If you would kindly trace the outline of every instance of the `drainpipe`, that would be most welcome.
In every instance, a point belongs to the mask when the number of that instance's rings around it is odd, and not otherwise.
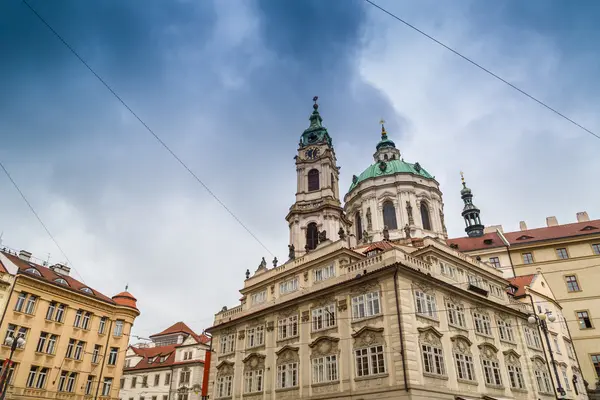
[[[173,383],[175,372],[174,366],[171,366],[171,374],[170,378],[169,387],[168,400],[172,399],[171,398],[171,394],[173,390]]]
[[[514,266],[510,252],[510,244],[508,241],[501,232],[497,229],[496,232],[497,234],[501,239],[504,243],[506,248],[510,263],[511,269],[513,273],[513,277],[517,277]]]
[[[110,320],[109,329],[107,332],[107,339],[105,345],[105,351],[103,356],[102,365],[100,370],[100,374],[98,378],[98,383],[94,399],[97,400],[101,382],[102,380],[102,373],[103,373],[106,362],[106,356],[108,351],[109,343],[110,338],[112,334],[112,328],[113,322],[114,321]]]
[[[535,308],[535,305],[532,297],[530,293],[527,293],[531,303],[533,311],[533,315],[536,316],[536,324],[539,335],[541,329],[540,325]],[[548,374],[552,377],[550,369],[550,362],[549,362],[546,350],[544,347],[544,341],[542,340],[540,334],[540,340],[541,342],[545,360],[548,367]],[[558,393],[556,387],[557,385],[553,385],[553,393],[555,394],[555,398],[559,400]],[[548,347],[549,347],[548,351],[551,352],[549,339],[547,333],[544,333],[547,343]],[[559,379],[557,374],[555,364],[554,367],[556,374],[556,379]],[[560,385],[558,381],[558,385]]]
[[[209,376],[211,365],[212,343],[213,339],[211,334],[210,339],[209,349],[206,350],[204,366],[203,373],[203,378],[201,392],[201,400],[208,400],[208,390]],[[205,332],[204,335],[208,336]]]
[[[402,325],[401,316],[400,301],[398,291],[398,272],[399,268],[396,264],[396,268],[394,274],[394,280],[395,298],[397,314],[397,321],[399,326],[400,344],[400,351],[402,359],[403,376],[404,380],[405,391],[408,392],[410,391],[408,381],[406,363],[404,341],[404,335]]]

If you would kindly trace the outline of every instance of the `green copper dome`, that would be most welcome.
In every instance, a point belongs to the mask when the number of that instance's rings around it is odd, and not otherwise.
[[[427,179],[433,179],[433,176],[431,175],[418,164],[420,163],[411,164],[399,159],[392,159],[392,160],[376,162],[370,166],[358,176],[354,176],[353,180],[348,192],[352,191],[355,187],[365,180],[381,176],[392,175],[399,173],[408,173],[420,176]]]

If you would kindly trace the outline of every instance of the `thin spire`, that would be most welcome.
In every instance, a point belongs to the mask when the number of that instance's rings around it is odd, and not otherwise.
[[[128,291],[128,282],[125,287],[125,291]]]
[[[466,187],[465,178],[464,180],[464,175],[463,171],[460,171],[461,180],[463,187]]]
[[[381,120],[380,118],[381,129],[381,133],[382,139],[388,138],[387,137],[387,133],[384,125],[386,121],[382,118]]]
[[[313,99],[314,104],[313,105],[313,111],[309,119],[311,121],[309,129],[314,128],[321,128],[322,126],[322,119],[320,115],[318,110],[319,106],[317,102],[318,100],[318,96],[314,96]]]

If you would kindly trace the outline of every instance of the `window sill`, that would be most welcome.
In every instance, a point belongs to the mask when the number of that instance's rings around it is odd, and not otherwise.
[[[474,333],[478,336],[484,337],[490,339],[494,339],[494,337],[495,336],[486,334],[484,333],[476,332]]]
[[[491,384],[486,383],[485,386],[488,388],[500,390],[504,390],[505,389],[503,385],[499,385]]]
[[[423,376],[438,379],[445,380],[449,380],[449,377],[446,375],[440,375],[431,373],[423,372]]]
[[[541,347],[537,347],[529,345],[527,345],[528,348],[533,350],[542,352],[543,351]]]
[[[315,383],[311,384],[311,387],[319,387],[332,385],[336,385],[340,383],[339,379],[334,381],[330,381]]]
[[[354,317],[351,321],[352,324],[368,321],[382,317],[382,314],[380,313],[378,314],[354,319]]]
[[[285,338],[277,339],[277,343],[293,342],[294,341],[299,340],[299,335],[294,335],[296,336],[290,336]]]
[[[463,379],[458,378],[457,380],[459,383],[471,385],[476,386],[477,386],[480,384],[476,381],[475,381]]]
[[[311,331],[311,337],[320,336],[324,334],[329,333],[337,332],[338,328],[336,324],[335,326],[333,326],[329,327]]]
[[[256,351],[265,350],[265,343],[258,345],[250,347],[251,346],[246,347],[246,350]]]
[[[518,344],[514,341],[503,339],[500,338],[500,340],[503,344],[504,343],[516,346]]]
[[[276,394],[277,393],[282,392],[287,392],[297,390],[295,391],[299,390],[299,386],[295,386],[293,387],[279,388],[275,389]]]
[[[415,315],[418,317],[423,318],[427,320],[433,321],[439,323],[439,319],[435,317],[429,316],[424,314],[416,313]]]
[[[448,326],[452,328],[460,330],[466,332],[467,332],[470,330],[466,327],[461,326],[454,324],[450,324],[449,322]]]
[[[528,393],[528,390],[524,388],[512,388],[511,386],[510,390],[514,392],[524,393]]]
[[[373,379],[385,378],[389,376],[389,374],[387,373],[381,373],[383,374],[366,375],[368,376],[355,377],[354,380],[355,382]]]

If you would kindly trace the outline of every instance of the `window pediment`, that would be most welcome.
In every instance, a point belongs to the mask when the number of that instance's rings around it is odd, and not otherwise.
[[[299,348],[300,347],[289,346],[291,345],[286,345],[274,353],[278,356],[282,355],[285,352],[289,351],[294,352],[298,352]]]
[[[455,335],[450,338],[453,343],[457,346],[461,346],[458,344],[461,343],[461,342],[465,344],[469,347],[472,346],[473,343],[471,341],[468,337],[461,334],[456,334],[458,335]]]
[[[513,360],[517,360],[521,357],[515,350],[511,349],[503,351],[504,356],[508,359],[512,361]]]
[[[222,376],[233,375],[234,373],[234,363],[226,360],[222,361],[216,366],[217,370],[217,376]]]
[[[364,326],[356,332],[352,334],[355,343],[355,347],[364,347],[371,346],[377,344],[385,344],[383,332],[385,328],[379,328],[367,326]]]
[[[532,357],[531,356],[531,360],[537,368],[543,368],[545,365],[545,361],[541,356],[537,355],[536,355]]]
[[[256,353],[252,353],[242,360],[243,364],[244,362],[244,369],[247,370],[259,370],[264,369],[266,356],[262,354]]]
[[[312,349],[311,354],[311,358],[317,358],[329,355],[335,354],[339,354],[339,343],[340,339],[328,336],[320,336],[308,345]]]
[[[495,357],[498,350],[494,345],[488,342],[483,342],[485,343],[482,343],[477,346],[480,350],[482,354],[488,358],[493,358]]]
[[[372,280],[359,285],[355,286],[350,289],[350,295],[352,296],[377,291],[378,293],[380,289],[379,282],[375,280]]]
[[[429,326],[424,328],[417,328],[419,335],[419,339],[421,343],[436,345],[441,345],[441,337],[444,335],[433,326]]]
[[[294,362],[299,362],[299,356],[298,352],[299,348],[287,345],[282,348],[276,352],[277,357],[276,364],[278,365],[282,364],[286,364]]]

